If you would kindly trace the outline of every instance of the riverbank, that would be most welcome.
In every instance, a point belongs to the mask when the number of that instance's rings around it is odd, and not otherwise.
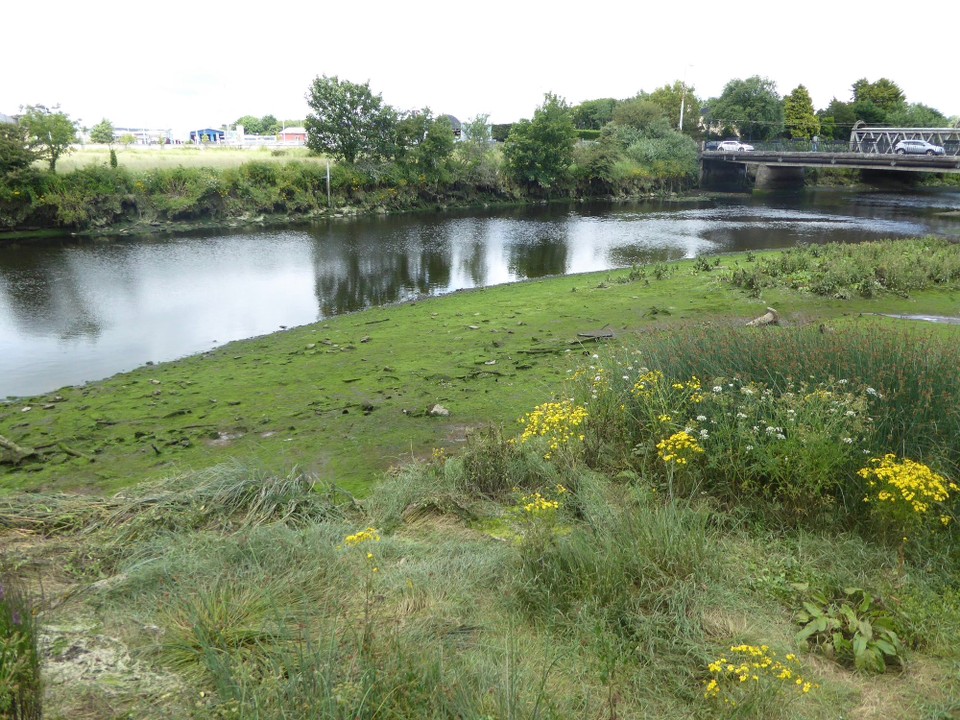
[[[265,468],[298,466],[363,495],[386,468],[430,454],[435,447],[457,448],[470,430],[490,424],[511,425],[524,411],[541,401],[597,343],[588,334],[607,330],[620,339],[641,335],[666,325],[703,322],[740,325],[775,305],[789,326],[828,323],[866,313],[955,315],[952,297],[938,292],[899,297],[886,294],[870,299],[829,299],[774,286],[754,297],[731,286],[726,276],[737,268],[750,269],[762,255],[733,255],[587,275],[535,280],[347,314],[319,323],[234,343],[178,361],[148,366],[98,382],[16,401],[0,408],[0,434],[39,453],[19,466],[1,466],[6,490],[115,490],[139,482],[234,459]]]
[[[960,257],[948,243],[900,241],[853,248],[825,246],[782,252],[740,254],[499,286],[346,315],[0,408],[0,434],[37,453],[0,466],[0,581],[7,590],[0,607],[0,643],[24,641],[3,631],[30,616],[38,674],[16,669],[29,691],[43,696],[46,717],[316,718],[583,717],[740,718],[802,720],[952,717],[959,709],[960,585],[955,484],[927,512],[889,504],[867,482],[888,451],[915,461],[908,472],[954,472],[960,453],[960,396],[953,383],[958,326],[911,322],[881,315],[957,315]]]

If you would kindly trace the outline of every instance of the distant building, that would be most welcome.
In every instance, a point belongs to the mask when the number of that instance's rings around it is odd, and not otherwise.
[[[454,116],[449,114],[442,114],[438,118],[446,118],[450,123],[455,137],[460,138],[462,131],[462,125],[461,121]]]
[[[115,127],[113,129],[114,140],[118,141],[127,136],[132,136],[135,140],[136,144],[144,145],[159,144],[169,144],[171,141],[171,131],[168,129],[155,129],[143,128]]]
[[[225,137],[225,131],[221,129],[217,129],[206,128],[206,129],[190,130],[190,141],[196,143],[208,142],[213,143],[219,143],[224,141]]]
[[[303,127],[298,127],[283,128],[278,135],[279,142],[285,143],[305,145],[307,138],[307,130]]]
[[[7,115],[0,113],[0,124],[17,124],[15,119]]]

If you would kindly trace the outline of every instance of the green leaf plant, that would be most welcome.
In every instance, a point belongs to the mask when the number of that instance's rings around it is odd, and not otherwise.
[[[898,622],[895,614],[885,608],[880,600],[862,588],[848,587],[839,595],[829,596],[824,593],[812,593],[802,604],[803,609],[797,613],[797,620],[803,626],[796,636],[796,641],[806,648],[816,650],[839,663],[865,673],[884,673],[891,664],[904,665],[904,647],[897,633]],[[797,585],[798,590],[807,591],[806,585]]]

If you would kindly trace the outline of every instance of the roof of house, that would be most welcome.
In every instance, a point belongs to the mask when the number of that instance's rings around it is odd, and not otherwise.
[[[0,123],[9,124],[16,124],[16,121],[11,117],[0,112]]]
[[[281,134],[306,134],[307,130],[303,127],[297,126],[292,127],[288,127],[281,130]]]

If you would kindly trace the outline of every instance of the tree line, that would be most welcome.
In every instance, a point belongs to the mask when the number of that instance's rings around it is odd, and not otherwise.
[[[698,143],[706,139],[736,136],[749,141],[813,137],[846,139],[855,121],[915,126],[946,126],[950,121],[937,110],[907,101],[902,90],[889,79],[855,81],[849,102],[833,99],[826,109],[815,110],[804,85],[781,98],[773,81],[757,76],[729,81],[719,97],[701,100],[693,87],[677,82],[624,99],[602,98],[571,105],[559,96],[548,92],[530,117],[505,126],[491,126],[485,114],[461,122],[451,116],[434,114],[429,107],[404,112],[391,107],[368,84],[317,75],[304,94],[310,111],[304,122],[309,150],[334,161],[329,204],[325,177],[301,163],[281,173],[256,162],[238,171],[152,171],[136,175],[123,170],[112,153],[110,167],[56,175],[56,162],[77,142],[77,124],[58,108],[30,105],[15,124],[0,123],[0,227],[108,226],[134,218],[142,220],[220,219],[255,213],[321,214],[339,210],[403,210],[417,207],[563,197],[619,198],[678,192],[695,186],[699,175]],[[244,116],[242,124],[251,131],[275,128],[276,118]],[[106,120],[95,131],[107,133]]]

